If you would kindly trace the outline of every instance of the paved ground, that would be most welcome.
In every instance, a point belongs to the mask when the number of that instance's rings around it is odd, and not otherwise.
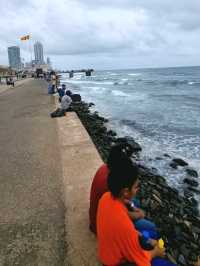
[[[65,237],[64,216],[65,210],[62,198],[62,168],[58,146],[58,138],[56,121],[50,118],[49,114],[54,107],[54,99],[47,95],[47,86],[44,81],[36,80],[32,80],[12,90],[8,90],[0,93],[0,198],[0,266],[5,266],[20,265],[29,266],[64,265],[65,249]]]
[[[30,80],[34,80],[31,78],[25,78],[27,79],[22,79],[15,81],[15,86],[13,89],[13,86],[4,84],[5,83],[0,83],[0,93],[4,92],[4,91],[16,89],[14,88],[21,86],[26,83],[30,81]]]
[[[70,111],[67,115],[56,120],[58,124],[59,141],[63,170],[64,198],[67,211],[65,216],[67,248],[66,259],[67,265],[74,266],[97,266],[102,265],[98,262],[97,255],[97,243],[96,238],[89,230],[88,216],[90,188],[95,173],[99,167],[103,162],[89,136],[76,114]]]

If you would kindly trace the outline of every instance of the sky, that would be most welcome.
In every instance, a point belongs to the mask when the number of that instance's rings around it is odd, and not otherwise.
[[[19,45],[21,49],[21,57],[26,60],[30,60],[31,56],[30,50],[36,40],[43,43],[45,58],[49,56],[53,64],[54,68],[61,69],[91,68],[98,69],[118,69],[152,67],[183,66],[200,65],[200,0],[40,0],[27,0],[23,1],[19,0],[1,0],[0,33],[0,65],[8,65],[7,46]],[[20,37],[27,34],[31,34],[31,42],[21,42]]]

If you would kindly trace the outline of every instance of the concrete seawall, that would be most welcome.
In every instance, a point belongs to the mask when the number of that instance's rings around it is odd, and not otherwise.
[[[66,259],[66,264],[75,266],[79,265],[86,266],[92,266],[99,265],[97,258],[96,238],[94,236],[89,230],[88,225],[89,193],[92,179],[97,169],[102,163],[102,161],[91,139],[79,119],[75,113],[67,113],[66,117],[60,118],[57,119],[58,131],[61,155],[63,175],[64,201],[66,209],[65,217],[67,250]]]

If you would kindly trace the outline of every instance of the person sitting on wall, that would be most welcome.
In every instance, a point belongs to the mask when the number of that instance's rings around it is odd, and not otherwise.
[[[154,265],[159,266],[163,265],[168,266],[173,266],[175,265],[161,257],[165,257],[165,248],[160,248],[158,244],[154,239],[152,242],[152,250],[147,251],[142,248],[140,242],[141,234],[137,231],[130,218],[126,206],[126,202],[132,199],[136,195],[139,184],[139,174],[138,167],[129,160],[123,163],[120,168],[111,170],[108,176],[108,186],[109,192],[106,192],[99,201],[97,216],[97,228],[98,250],[99,259],[104,266],[147,266]]]
[[[70,106],[72,102],[72,100],[70,96],[69,95],[69,91],[66,91],[64,96],[62,98],[61,103],[61,107],[56,110],[52,113],[51,114],[52,119],[54,117],[59,117],[64,116],[66,112],[70,110]]]
[[[91,187],[90,196],[89,219],[90,224],[89,225],[90,230],[96,235],[96,220],[98,205],[100,199],[104,193],[108,191],[107,181],[109,173],[112,170],[120,168],[122,163],[127,160],[131,157],[133,153],[133,149],[131,145],[127,143],[119,144],[112,147],[109,154],[108,158],[107,163],[102,165],[97,171],[93,179]],[[152,222],[146,219],[144,219],[145,215],[143,211],[139,207],[138,203],[135,198],[134,200],[133,198],[132,207],[128,209],[130,210],[129,214],[131,218],[134,221],[136,229],[140,231],[147,230],[152,232],[151,235],[154,235],[154,239],[158,237],[156,233],[156,225]],[[130,205],[127,201],[127,208]],[[133,206],[134,203],[136,203],[134,207]]]
[[[61,88],[58,88],[57,91],[59,95],[59,102],[61,102],[62,97],[65,95],[66,85],[64,84],[62,84]]]
[[[69,108],[72,102],[72,100],[70,96],[71,95],[71,91],[66,91],[64,96],[62,97],[61,102],[61,110],[65,111],[64,112],[68,111]]]

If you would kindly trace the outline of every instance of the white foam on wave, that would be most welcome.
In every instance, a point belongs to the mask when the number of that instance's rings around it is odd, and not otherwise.
[[[81,84],[81,83],[85,84],[89,84],[94,85],[92,84],[101,85],[113,85],[113,82],[106,81],[105,83],[105,81],[101,82],[97,82],[92,80],[80,80],[72,79],[68,82],[72,83],[76,83]]]
[[[110,73],[110,76],[117,76],[119,74],[115,73]]]
[[[177,149],[177,140],[172,141],[175,138],[167,138],[162,140],[162,143],[158,139],[146,136],[135,130],[126,125],[120,127],[120,130],[123,135],[131,135],[134,139],[140,143],[143,149],[141,154],[141,158],[145,163],[149,167],[153,167],[157,169],[159,174],[166,177],[169,185],[174,187],[182,191],[183,187],[183,179],[186,175],[185,170],[180,168],[177,170],[172,169],[169,165],[173,157],[174,158],[179,157],[183,159],[189,163],[189,166],[195,169],[200,173],[199,159],[194,159],[191,153],[186,153],[186,150],[182,149],[181,148]],[[163,157],[163,153],[168,153],[172,158],[166,158],[163,160],[149,160],[149,158]],[[200,197],[197,198],[200,204]]]
[[[86,86],[81,87],[84,89],[87,89],[87,91],[91,91],[92,89],[93,92],[100,93],[104,92],[108,89],[103,87],[97,86],[90,87]]]
[[[127,75],[132,76],[140,76],[142,74],[140,73],[130,73]]]
[[[200,84],[200,81],[191,81],[187,83],[190,85],[199,84]]]
[[[119,90],[112,90],[112,94],[116,95],[115,96],[127,97],[131,96],[130,95],[126,93]]]

